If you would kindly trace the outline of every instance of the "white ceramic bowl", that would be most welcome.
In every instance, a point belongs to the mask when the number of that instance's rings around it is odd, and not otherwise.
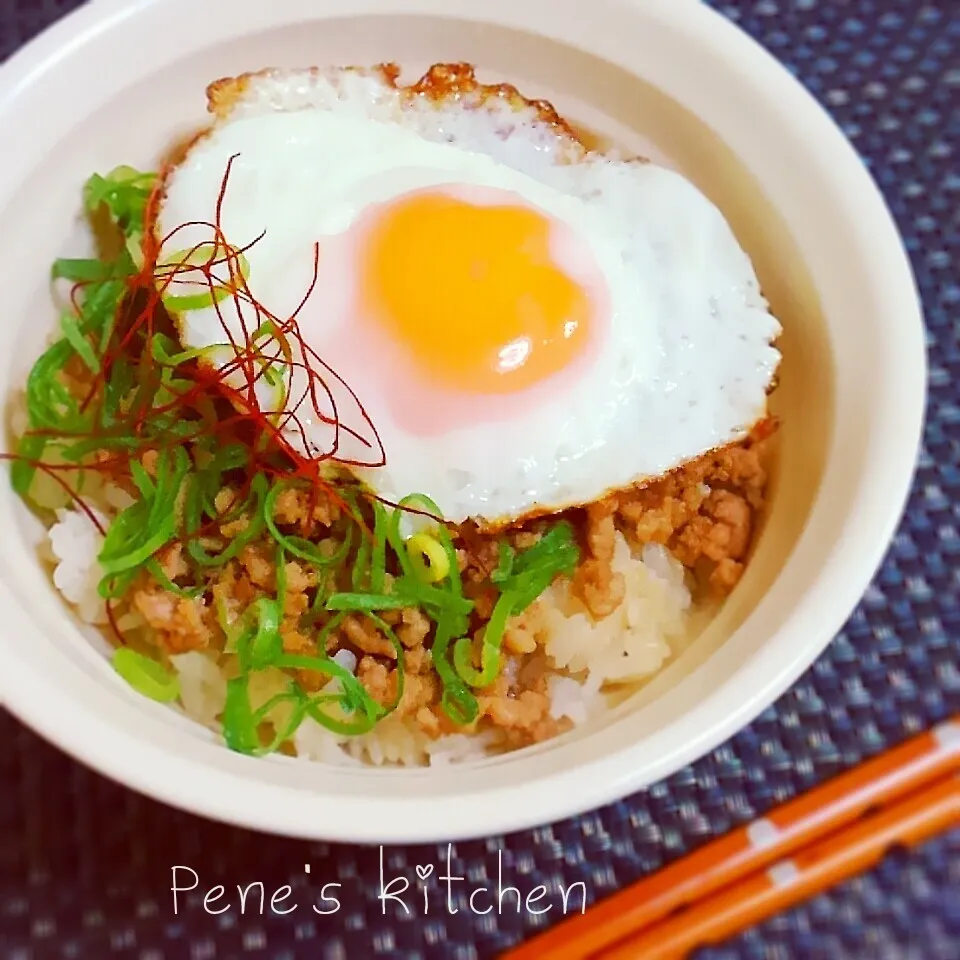
[[[254,828],[306,837],[391,843],[485,835],[558,819],[621,797],[676,771],[734,733],[789,686],[825,647],[859,599],[891,538],[909,487],[922,419],[925,385],[922,322],[910,269],[882,199],[842,134],[792,77],[739,30],[694,0],[590,0],[588,17],[580,0],[230,0],[95,0],[35,41],[0,70],[0,277],[7,334],[0,379],[3,394],[23,377],[53,322],[46,277],[50,261],[78,242],[79,189],[87,174],[125,163],[149,167],[173,139],[203,121],[205,83],[217,77],[264,67],[395,60],[413,72],[435,61],[472,60],[487,78],[512,80],[527,96],[548,96],[565,116],[631,149],[674,163],[720,205],[753,258],[772,307],[784,323],[782,382],[775,405],[785,422],[770,515],[746,578],[706,635],[652,684],[597,726],[524,752],[449,771],[332,769],[284,760],[253,760],[231,753],[171,710],[141,699],[113,676],[98,640],[82,635],[33,556],[38,528],[4,483],[0,489],[0,523],[7,532],[0,550],[0,685],[6,705],[27,724],[83,762],[144,793],[195,812]]]

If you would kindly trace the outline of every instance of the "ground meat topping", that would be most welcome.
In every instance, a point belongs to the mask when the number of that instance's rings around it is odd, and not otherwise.
[[[551,700],[547,693],[529,688],[516,696],[499,693],[478,698],[481,716],[487,718],[504,733],[508,742],[515,746],[540,742],[555,736],[571,727],[570,721],[554,719],[550,713]]]
[[[609,498],[587,506],[587,530],[586,537],[588,549],[595,560],[608,563],[613,560],[615,549],[616,526],[615,517],[618,503],[616,498]]]
[[[580,599],[594,618],[598,620],[608,616],[616,610],[622,602],[627,589],[623,575],[614,571],[612,565],[614,555],[617,529],[615,519],[618,501],[615,497],[589,505],[586,510],[586,531],[585,536],[590,558],[583,560],[574,575],[572,587],[574,595]]]
[[[221,536],[229,540],[245,532],[249,525],[249,518],[243,514],[232,516],[242,502],[239,493],[232,488],[226,487],[219,491],[214,500],[214,504],[218,517],[222,519],[218,527]]]
[[[732,559],[726,558],[719,561],[709,577],[709,584],[715,593],[723,595],[728,594],[738,583],[743,573],[744,565]]]
[[[725,490],[713,490],[704,503],[704,509],[707,514],[717,521],[709,536],[715,554],[710,558],[719,561],[727,558],[740,559],[745,556],[750,544],[753,520],[750,505],[743,497]]]
[[[280,633],[283,644],[284,651],[288,653],[301,654],[312,654],[316,652],[317,642],[315,637],[311,637],[299,631],[296,627],[289,624],[283,624],[280,629]]]
[[[278,524],[296,528],[298,532],[305,535],[315,531],[317,526],[324,528],[330,528],[340,518],[340,509],[336,502],[321,489],[307,490],[301,487],[291,487],[280,492],[276,499],[274,507],[274,519]]]
[[[306,612],[310,605],[310,600],[307,591],[316,584],[316,574],[305,565],[295,561],[290,561],[285,564],[286,592],[284,603],[284,615],[289,618],[298,618]]]
[[[436,677],[430,674],[409,674],[405,674],[403,695],[397,708],[397,713],[401,716],[416,715],[423,709],[429,707],[440,699],[440,686]],[[391,676],[395,696],[396,675],[395,671]]]
[[[767,480],[760,443],[749,442],[710,454],[647,486],[621,491],[564,516],[572,523],[582,548],[581,560],[570,579],[570,591],[598,621],[620,608],[626,593],[625,577],[614,566],[617,538],[621,533],[636,550],[648,543],[664,544],[705,590],[724,595],[733,589],[743,574]],[[558,735],[573,726],[569,718],[553,718],[547,677],[553,673],[542,651],[547,621],[542,603],[536,602],[506,623],[502,640],[503,669],[492,686],[477,692],[478,717],[466,727],[455,724],[442,708],[443,686],[433,667],[430,647],[434,622],[418,607],[382,611],[381,618],[395,633],[403,649],[404,690],[395,712],[429,739],[451,734],[492,731],[497,744],[516,748]],[[133,606],[156,634],[158,644],[170,654],[224,645],[224,636],[257,598],[277,592],[276,552],[272,541],[259,537],[244,547],[237,558],[208,573],[209,601],[180,597],[150,579],[134,592]],[[501,593],[489,577],[499,562],[499,546],[503,539],[520,552],[538,542],[551,519],[540,518],[495,534],[468,524],[453,532],[465,595],[475,603],[468,635],[480,639]],[[325,639],[329,656],[344,648],[359,655],[356,676],[374,700],[386,708],[396,701],[399,677],[396,646],[368,616],[349,613]],[[291,558],[284,567],[284,604],[280,635],[286,653],[316,656],[318,631],[324,623],[308,619],[320,577],[311,563]],[[292,487],[276,497],[275,521],[325,547],[336,547],[328,525],[338,520],[338,507],[326,497]],[[183,545],[175,542],[157,556],[162,570],[172,582],[190,572]],[[297,670],[292,673],[307,693],[319,693],[331,682],[321,671]],[[227,487],[216,499],[217,509],[229,514],[237,494]],[[222,534],[247,520],[239,516],[221,525]]]
[[[179,542],[175,542],[161,550],[157,557],[159,565],[164,574],[172,581],[189,573],[190,568],[183,555],[183,545]]]
[[[639,544],[651,542],[665,544],[682,564],[698,574],[704,587],[717,594],[724,595],[730,592],[739,580],[756,525],[756,515],[763,506],[767,476],[763,461],[766,440],[752,440],[715,451],[684,466],[667,477],[640,489],[618,495],[617,515],[619,523],[631,540]]]
[[[154,585],[135,590],[132,603],[156,634],[159,645],[169,654],[177,654],[205,648],[211,640],[212,632],[207,621],[207,611],[201,599],[179,597]]]
[[[594,619],[602,619],[613,613],[621,604],[625,596],[626,586],[623,574],[613,571],[611,564],[607,561],[588,559],[580,564],[573,577],[572,588],[574,595],[582,601]]]
[[[359,616],[352,615],[345,618],[340,628],[347,641],[364,653],[396,660],[397,652],[392,643],[367,619]]]
[[[407,608],[402,611],[401,620],[395,631],[403,646],[409,649],[422,645],[430,632],[432,625],[430,619],[418,608]]]
[[[539,604],[535,602],[520,615],[512,618],[506,624],[504,635],[504,647],[511,652],[519,654],[531,654],[537,649],[540,634],[543,629],[543,619],[542,610]]]
[[[249,544],[242,549],[240,556],[240,561],[243,568],[252,583],[261,589],[270,590],[274,588],[275,570],[273,559],[262,546]]]

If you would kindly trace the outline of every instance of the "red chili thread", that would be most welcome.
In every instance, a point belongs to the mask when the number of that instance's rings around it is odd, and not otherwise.
[[[72,472],[97,471],[120,483],[130,480],[130,461],[179,446],[176,437],[167,442],[146,436],[150,418],[181,416],[199,421],[197,432],[186,441],[216,437],[220,442],[241,442],[250,453],[237,495],[245,499],[258,472],[310,482],[313,505],[322,490],[344,509],[348,504],[337,494],[334,483],[320,474],[326,461],[349,466],[380,467],[386,463],[384,448],[372,420],[353,389],[304,341],[297,319],[316,290],[319,277],[320,244],[315,244],[312,280],[294,313],[282,321],[254,296],[242,267],[242,257],[266,236],[266,231],[242,249],[230,246],[221,226],[235,156],[229,160],[219,189],[213,222],[183,223],[161,238],[157,230],[163,188],[171,167],[162,168],[146,205],[141,246],[142,262],[136,273],[125,279],[126,286],[98,372],[92,375],[78,408],[91,419],[88,431],[29,430],[29,435],[64,441],[104,440],[106,455],[85,463],[46,463],[7,453],[2,459],[19,460],[52,477],[104,534],[104,529],[78,491],[64,478]],[[163,383],[163,367],[152,354],[153,338],[167,318],[162,302],[176,284],[207,289],[232,357],[217,368],[194,360],[176,366],[177,386]],[[104,419],[105,390],[114,369],[123,360],[136,366],[135,401],[109,428]],[[161,252],[183,229],[208,227],[213,238],[195,244],[178,263],[162,264]],[[300,409],[309,403],[314,419],[333,428],[333,440],[326,451],[314,447]],[[283,387],[284,406],[264,411],[256,391],[269,371]],[[342,422],[332,382],[344,388],[360,412],[362,423],[356,427]],[[367,461],[339,457],[344,435],[356,439],[372,453]],[[79,315],[82,311],[82,295],[93,281],[74,283],[69,297]],[[108,451],[111,440],[120,437],[144,438],[130,450]],[[298,371],[307,379],[298,397],[291,397],[291,386]],[[253,310],[257,325],[251,331],[243,305]],[[232,305],[239,324],[230,324],[223,310]],[[151,403],[162,386],[170,398],[159,404]],[[197,533],[204,536],[217,521],[205,522]],[[242,342],[234,334],[239,326]],[[243,385],[234,383],[239,373]],[[253,336],[266,330],[269,336]],[[202,253],[211,251],[204,263]]]
[[[144,436],[149,419],[173,414],[197,419],[200,426],[192,439],[216,438],[224,444],[239,441],[249,452],[249,460],[241,469],[231,502],[213,518],[204,518],[197,530],[179,536],[181,541],[219,534],[218,523],[249,496],[254,478],[260,473],[309,483],[308,536],[314,527],[313,514],[322,492],[344,512],[352,512],[347,500],[337,492],[338,484],[322,476],[323,463],[377,468],[386,464],[385,452],[376,428],[356,393],[307,343],[299,330],[298,317],[316,290],[319,278],[320,243],[314,244],[313,271],[309,286],[291,317],[281,321],[256,299],[244,274],[241,258],[265,238],[266,230],[243,248],[232,248],[224,234],[221,221],[236,155],[229,159],[218,194],[214,221],[183,223],[159,239],[157,229],[161,199],[170,167],[162,169],[145,207],[141,267],[127,281],[108,344],[80,409],[91,413],[92,429],[87,432],[28,431],[31,435],[79,440],[128,436],[145,437],[142,447],[108,454],[89,464],[26,462],[54,479],[104,536],[106,532],[93,510],[61,475],[95,469],[121,484],[129,481],[131,460],[142,460],[148,451],[162,452],[180,445],[175,438],[168,443]],[[177,379],[190,385],[182,390],[166,384],[171,400],[158,406],[155,401],[164,370],[153,356],[152,343],[159,322],[169,320],[162,301],[174,285],[197,287],[199,270],[233,357],[216,368],[194,360],[176,366]],[[136,364],[143,399],[113,428],[104,427],[105,390],[113,369],[122,359]],[[282,379],[284,401],[289,401],[295,372],[302,371],[307,383],[298,397],[278,410],[262,410],[256,390],[270,368]],[[194,244],[179,263],[161,264],[161,252],[182,230],[197,226],[210,229],[213,239]],[[333,440],[328,450],[314,450],[299,410],[308,403],[315,419],[333,428]],[[357,427],[342,422],[331,380],[340,385],[356,405],[363,422]],[[373,452],[368,462],[340,457],[341,431]],[[244,340],[239,343],[222,310],[230,299]],[[74,285],[70,297],[79,314],[82,293],[88,281]],[[125,643],[110,601],[106,609],[114,634]],[[399,505],[357,488],[361,494],[394,509]],[[249,329],[242,305],[253,310],[257,326]],[[205,263],[192,263],[208,247],[211,252]],[[366,535],[372,535],[368,522],[357,516]],[[226,283],[213,271],[226,267]],[[426,511],[407,507],[412,514],[433,516]],[[254,337],[268,327],[269,338]],[[241,374],[242,387],[230,382]],[[25,459],[16,455],[3,455],[3,459]],[[223,301],[217,292],[226,289]]]

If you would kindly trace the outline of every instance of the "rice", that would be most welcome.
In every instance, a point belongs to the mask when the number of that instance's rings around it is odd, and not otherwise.
[[[569,677],[558,675],[550,676],[547,682],[551,703],[551,715],[556,719],[567,718],[577,725],[583,725],[604,706],[604,699],[601,694],[602,681],[599,671],[589,672],[586,679],[582,681]]]
[[[170,659],[179,679],[181,688],[181,702],[186,714],[205,726],[215,729],[226,699],[226,679],[217,663],[207,654],[197,651],[193,651],[173,656]]]
[[[294,734],[293,741],[297,756],[302,759],[339,766],[362,766],[361,762],[345,752],[340,739],[314,720],[308,716]]]
[[[602,712],[606,704],[603,686],[635,681],[657,672],[687,635],[692,600],[683,566],[662,546],[651,544],[633,549],[619,532],[616,537],[612,569],[624,577],[625,597],[611,616],[596,621],[574,594],[570,580],[559,579],[538,601],[535,627],[546,656],[546,686],[552,718],[581,725]],[[368,734],[349,738],[334,734],[308,716],[291,739],[297,755],[304,760],[339,766],[385,765],[441,767],[480,759],[503,746],[495,731],[447,734],[433,738],[417,725],[415,718],[389,715]],[[56,587],[86,623],[101,624],[106,620],[104,603],[96,589],[102,574],[97,558],[104,539],[87,515],[77,510],[62,508],[48,534],[48,548]],[[217,731],[226,696],[226,677],[214,654],[193,651],[169,657],[181,684],[181,704],[185,714],[204,726]],[[252,674],[249,693],[252,710],[288,688],[289,677],[280,671],[269,669]],[[505,659],[501,673],[511,685],[517,682],[521,663],[513,656]],[[357,671],[357,656],[349,650],[339,650],[332,659],[351,672]],[[94,514],[106,526],[117,497],[100,497],[105,514]],[[120,614],[123,627],[134,629],[143,621],[128,609]],[[271,717],[275,727],[283,723],[290,711],[281,707]],[[341,685],[335,678],[324,687],[323,693],[335,693]]]
[[[682,640],[688,628],[687,614],[692,602],[682,565],[661,545],[648,544],[639,551],[633,551],[621,533],[617,533],[612,567],[615,573],[623,574],[626,588],[624,600],[610,616],[596,621],[574,595],[569,581],[559,581],[549,588],[541,602],[547,637],[545,649],[554,666],[574,674],[587,673],[595,682],[620,683],[637,680],[656,672],[672,654],[671,642]]]
[[[345,740],[342,748],[353,758],[375,766],[393,765],[406,766],[423,765],[427,760],[430,737],[413,722],[413,718],[402,718],[390,715],[380,721],[370,733]]]
[[[438,578],[460,594],[442,603],[424,591],[393,590],[393,578],[403,567],[403,545],[390,538],[396,561],[353,539],[358,526],[378,527],[374,504],[346,506],[327,486],[341,475],[305,449],[315,472],[263,431],[263,410],[218,391],[219,400],[232,400],[238,423],[224,431],[177,434],[194,470],[216,483],[169,493],[172,408],[191,418],[195,392],[145,390],[152,409],[129,403],[126,377],[94,377],[77,350],[55,374],[99,426],[98,404],[137,441],[100,449],[48,443],[49,465],[81,467],[76,490],[40,469],[27,499],[56,518],[39,553],[52,568],[52,582],[85,622],[101,626],[109,620],[126,643],[171,666],[179,679],[181,708],[190,718],[222,734],[228,689],[239,708],[225,724],[232,744],[255,754],[280,749],[320,763],[446,766],[549,739],[590,721],[676,655],[696,632],[690,586],[696,585],[699,619],[704,591],[727,595],[743,573],[766,481],[758,446],[775,430],[769,417],[757,420],[747,436],[645,482],[607,477],[604,497],[551,516],[524,512],[528,498],[506,513],[491,507],[451,528],[443,547],[451,569]],[[301,106],[331,105],[356,86],[380,88],[388,114],[399,102],[432,121],[436,102],[448,97],[480,110],[500,112],[508,127],[525,110],[544,149],[560,158],[583,158],[587,148],[549,104],[525,100],[513,87],[479,85],[470,65],[436,65],[412,87],[398,87],[393,67],[299,74]],[[100,596],[102,527],[133,502],[138,489],[154,517],[156,504],[173,513],[174,529],[147,567],[138,547],[150,547],[146,536],[128,552],[126,590],[107,607]],[[211,84],[210,109],[221,122],[233,114],[271,112],[279,88],[289,91],[292,76],[267,71]],[[370,718],[391,709],[366,735],[345,738],[322,724],[354,720],[341,684],[315,656],[325,650],[364,687],[352,690]],[[127,242],[159,232],[146,199],[167,174],[128,177],[129,169],[106,178],[144,204],[148,214],[114,225]],[[341,601],[345,616],[331,617],[330,593],[363,591],[368,578],[370,591],[394,594],[372,617],[363,600]],[[124,335],[118,351],[135,366],[160,342]],[[13,399],[12,426],[17,436],[31,426],[22,392]],[[397,521],[403,538],[433,521],[404,510]],[[236,439],[255,456],[220,461],[218,446]],[[431,640],[445,623],[455,623],[443,663]],[[69,505],[80,494],[103,512],[94,519]],[[143,277],[116,297],[111,311],[139,296]],[[273,517],[251,529],[254,512],[272,503]],[[73,310],[74,287],[60,283],[64,310]],[[260,454],[278,447],[292,455],[267,463]],[[301,724],[304,700],[319,689],[320,697]],[[488,655],[493,644],[503,648],[499,673]],[[255,747],[272,725],[274,737],[262,752]],[[206,392],[211,380],[181,371]],[[431,122],[420,133],[450,139]],[[100,344],[101,354],[115,356],[110,336]],[[247,497],[265,479],[271,493]],[[313,550],[347,559],[326,564]],[[260,361],[259,335],[246,338]],[[291,537],[311,546],[306,553],[293,547]],[[197,547],[219,552],[215,559],[197,554]],[[253,721],[240,709],[248,699]],[[499,515],[508,524],[484,524]],[[504,611],[520,613],[503,624]]]
[[[90,624],[102,624],[107,620],[105,605],[98,592],[98,584],[103,575],[97,560],[103,541],[103,536],[87,515],[74,509],[62,508],[56,511],[57,520],[48,531],[48,545],[54,564],[53,581],[60,593],[72,604],[83,621]],[[102,526],[106,527],[106,518],[100,513],[93,511]]]
[[[486,756],[494,738],[491,731],[473,735],[459,734],[453,734],[441,737],[429,743],[426,748],[429,765],[433,767],[440,767],[458,763],[481,759]]]

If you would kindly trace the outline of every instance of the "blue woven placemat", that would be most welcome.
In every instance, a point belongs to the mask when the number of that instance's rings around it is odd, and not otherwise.
[[[411,915],[378,900],[380,869],[378,850],[275,839],[202,821],[134,795],[75,764],[5,716],[0,716],[0,955],[6,960],[338,960],[363,958],[471,960],[493,956],[559,918],[558,886],[583,881],[591,903],[709,839],[960,710],[960,80],[960,0],[715,0],[714,5],[768,47],[825,103],[852,139],[882,188],[904,234],[925,301],[931,362],[931,401],[920,470],[906,517],[882,571],[842,634],[796,686],[751,726],[711,755],[644,793],[582,817],[533,831],[453,846],[455,892],[497,882],[498,863],[507,881],[529,891],[542,883],[553,892],[535,906],[555,908],[539,916],[510,907],[481,917],[455,894],[453,916],[435,885],[427,915],[414,897]],[[909,853],[895,853],[871,873],[745,934],[731,943],[702,950],[704,959],[955,960],[960,959],[960,830]],[[263,881],[270,890],[289,883],[300,909],[286,916],[207,915],[199,898],[183,899],[175,916],[169,887],[173,864],[193,866],[204,889]],[[78,0],[0,0],[0,59],[73,5]],[[442,864],[447,848],[411,847],[386,851],[386,876],[412,875],[416,864]],[[339,911],[322,917],[309,909],[324,883],[338,883]]]

